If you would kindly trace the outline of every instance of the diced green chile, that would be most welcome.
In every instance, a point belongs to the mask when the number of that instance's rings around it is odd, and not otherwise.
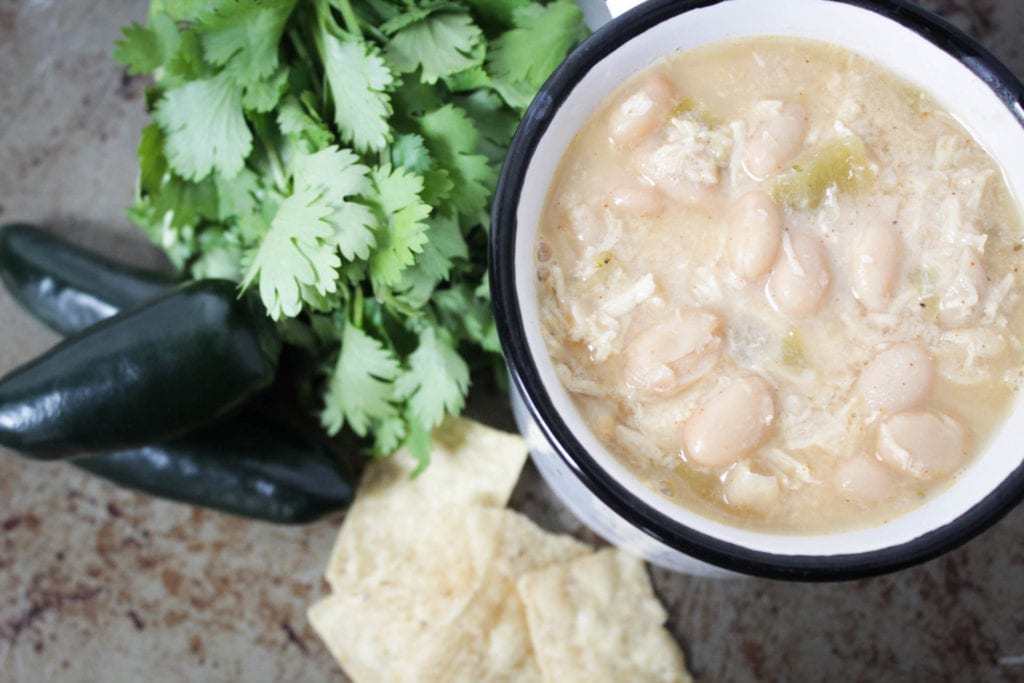
[[[160,497],[281,524],[298,524],[310,522],[348,506],[354,494],[353,476],[336,457],[291,429],[276,423],[272,417],[247,411],[164,444],[71,460],[73,465],[119,485]]]
[[[134,448],[171,439],[221,416],[273,381],[281,345],[272,323],[251,296],[239,297],[235,283],[221,280],[202,280],[184,284],[140,307],[119,314],[81,332],[0,380],[0,444],[40,460]]]
[[[63,335],[74,334],[100,321],[165,293],[178,283],[174,274],[132,268],[80,247],[36,227],[25,224],[8,224],[0,228],[0,277],[14,298],[25,308],[50,328]]]

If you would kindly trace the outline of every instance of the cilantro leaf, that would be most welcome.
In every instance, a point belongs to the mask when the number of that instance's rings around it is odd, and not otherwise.
[[[284,197],[278,196],[272,191],[264,187],[260,189],[262,201],[256,205],[256,210],[237,214],[235,221],[235,228],[242,242],[250,251],[256,248],[270,229],[274,218],[277,214]],[[246,263],[247,267],[251,262],[251,254]]]
[[[374,169],[372,173],[372,180],[379,196],[378,203],[385,214],[391,215],[416,202],[422,189],[423,184],[420,176],[403,168],[392,168],[389,164]]]
[[[396,137],[391,147],[391,160],[393,165],[402,167],[415,173],[423,173],[431,169],[431,159],[421,136],[414,134],[405,134]]]
[[[455,350],[447,335],[428,325],[420,334],[417,348],[408,358],[408,370],[397,378],[395,385],[396,396],[408,401],[408,409],[412,418],[429,429],[441,423],[447,413],[457,414],[462,409],[469,384],[468,366]]]
[[[391,148],[391,161],[395,165],[423,176],[423,190],[420,196],[425,203],[432,206],[439,206],[445,200],[450,197],[454,188],[454,184],[445,170],[437,167],[430,155],[421,136],[417,134],[405,134],[397,137]]]
[[[481,64],[470,68],[450,75],[444,78],[444,84],[451,92],[456,93],[471,91],[487,92],[483,89],[492,87],[491,78]]]
[[[188,182],[169,172],[165,172],[155,185],[142,189],[136,208],[144,211],[151,219],[154,225],[179,231],[186,228],[192,230],[205,220],[217,222],[219,215],[219,199],[211,177],[197,183]],[[165,238],[152,238],[162,247],[167,248],[172,243]]]
[[[371,188],[368,170],[351,151],[332,146],[310,155],[298,155],[294,163],[294,193],[282,201],[254,257],[242,287],[247,287],[258,278],[262,300],[274,319],[297,316],[304,302],[319,310],[332,308],[322,297],[337,291],[337,280],[342,263],[338,251],[348,260],[367,258],[375,241],[373,229],[375,221],[371,208],[351,200],[355,196],[368,193]]]
[[[421,79],[424,83],[433,84],[440,78],[480,65],[483,60],[482,51],[476,49],[482,42],[483,34],[467,13],[434,13],[401,29],[391,37],[387,47],[387,56],[398,72],[411,72],[421,67]]]
[[[198,19],[204,11],[208,11],[210,0],[151,0],[149,12],[150,19],[158,15],[164,15],[176,22],[190,22]]]
[[[324,31],[322,35],[324,65],[327,84],[333,97],[335,122],[344,141],[353,145],[357,151],[364,152],[383,149],[393,136],[386,120],[392,113],[390,98],[387,92],[394,80],[377,48],[371,44],[359,42],[350,36],[340,39]]]
[[[460,284],[436,293],[433,298],[434,307],[444,328],[459,338],[473,343],[486,350],[500,353],[500,346],[489,300],[467,283]]]
[[[587,34],[582,22],[582,11],[570,0],[556,0],[545,6],[533,4],[514,9],[513,16],[515,27],[497,38],[487,59],[487,68],[492,77],[494,87],[511,106],[522,108],[526,106],[548,77],[565,57],[570,49]]]
[[[419,260],[414,265],[402,271],[400,279],[389,294],[385,295],[384,302],[395,310],[411,317],[416,317],[429,302],[440,282],[439,278],[427,272]]]
[[[408,430],[406,419],[400,415],[379,421],[375,429],[375,441],[373,447],[374,455],[378,457],[389,456],[401,446],[406,438]],[[426,457],[429,461],[429,447]]]
[[[261,113],[270,112],[275,108],[284,90],[288,77],[288,70],[282,69],[265,80],[259,80],[250,82],[244,87],[242,103],[245,110]]]
[[[431,432],[429,428],[413,420],[408,424],[406,440],[404,444],[417,462],[417,466],[410,475],[412,478],[418,476],[431,463],[431,453],[432,443]]]
[[[326,220],[332,213],[332,208],[322,201],[314,188],[302,187],[282,202],[253,259],[242,285],[246,289],[258,278],[261,298],[271,317],[276,320],[297,315],[303,307],[302,286],[310,286],[322,294],[337,291],[337,271],[340,264],[334,229]]]
[[[164,75],[160,80],[161,84],[167,87],[173,87],[194,80],[210,76],[210,69],[203,59],[200,39],[195,30],[188,29],[181,32],[179,36],[180,41],[177,49],[167,60],[163,66]]]
[[[425,202],[433,206],[440,205],[450,198],[455,188],[455,185],[447,171],[439,168],[432,168],[424,173],[424,189],[422,197]]]
[[[492,90],[478,90],[467,96],[459,96],[453,99],[453,103],[465,110],[479,131],[481,139],[477,146],[478,151],[486,156],[494,165],[500,165],[518,124],[518,117],[504,105],[502,98]]]
[[[236,235],[229,231],[209,229],[201,233],[198,239],[198,245],[202,255],[192,264],[190,270],[193,278],[216,278],[238,280],[241,275],[242,248]]]
[[[173,170],[185,179],[200,181],[215,170],[229,179],[239,172],[252,148],[252,136],[242,112],[242,94],[240,89],[225,76],[220,75],[209,79],[192,81],[167,92],[157,105],[154,117],[165,136],[167,158]]]
[[[380,27],[381,32],[387,35],[391,35],[408,26],[424,19],[436,12],[443,11],[454,11],[459,12],[464,11],[464,7],[457,2],[450,0],[420,0],[418,7],[411,0],[406,0],[406,7],[388,18]]]
[[[399,281],[402,271],[415,262],[416,254],[421,253],[427,238],[427,225],[424,221],[432,209],[421,201],[420,194],[423,189],[423,181],[421,177],[402,169],[385,166],[374,170],[373,179],[385,220],[379,233],[378,247],[370,258],[370,274],[375,286],[379,289],[396,285]]]
[[[421,116],[430,110],[438,108],[444,105],[448,99],[441,88],[425,84],[419,79],[406,75],[399,83],[393,94],[393,100],[395,111],[395,125],[405,132],[415,129]]]
[[[393,402],[395,390],[393,382],[400,373],[400,363],[394,352],[359,328],[349,324],[344,329],[338,361],[330,377],[321,416],[321,422],[330,435],[337,435],[346,421],[359,436],[366,436],[374,421],[393,419],[400,412]]]
[[[225,72],[240,86],[249,86],[266,79],[277,70],[279,62],[278,48],[285,26],[297,0],[221,0],[200,18],[204,57],[212,64],[225,67]]]
[[[349,260],[366,260],[375,241],[373,229],[376,223],[373,212],[369,207],[350,200],[354,195],[367,195],[371,190],[368,168],[360,163],[358,157],[350,151],[333,146],[307,156],[300,156],[296,162],[295,181],[296,186],[317,190],[321,203],[331,208],[331,212],[323,217],[335,231],[335,241],[343,256]]]
[[[370,169],[361,163],[359,157],[349,150],[332,146],[309,155],[301,155],[296,159],[294,172],[296,185],[321,188],[337,199],[353,195],[369,193],[371,186]]]
[[[479,134],[464,110],[450,104],[423,115],[419,120],[420,130],[432,155],[450,178],[457,190],[452,197],[453,204],[462,214],[483,220],[491,190],[497,179],[497,173],[484,156],[474,153],[479,139]]]
[[[214,180],[218,197],[218,216],[221,221],[228,221],[235,217],[255,213],[258,209],[258,201],[257,196],[260,192],[259,179],[255,173],[246,167],[232,179],[226,179],[221,176],[215,176]]]
[[[297,97],[289,96],[284,99],[277,108],[277,123],[280,130],[287,135],[293,135],[307,142],[312,149],[307,151],[315,151],[330,145],[334,140],[334,136],[319,117],[318,113],[306,109]]]
[[[178,269],[182,268],[196,250],[195,234],[197,227],[205,222],[216,222],[219,212],[216,188],[210,178],[198,183],[187,182],[170,172],[165,172],[156,185],[141,189],[135,205],[129,211],[129,218],[141,228],[153,242],[162,248]]]
[[[134,23],[122,29],[123,38],[116,42],[113,56],[118,62],[127,67],[128,73],[135,75],[153,72],[178,50],[181,40],[174,22],[165,15],[158,14],[151,18],[148,28]]]
[[[486,24],[503,28],[508,28],[512,26],[515,11],[530,5],[530,0],[466,0],[466,2],[475,13],[480,16],[482,21]]]
[[[435,214],[429,221],[429,228],[427,232],[427,239],[418,262],[424,273],[431,277],[438,279],[446,279],[453,265],[452,260],[459,258],[468,258],[468,247],[462,235],[457,217],[451,217]]]

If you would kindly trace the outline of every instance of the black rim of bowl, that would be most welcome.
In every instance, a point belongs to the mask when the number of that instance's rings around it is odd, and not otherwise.
[[[732,544],[694,530],[646,505],[605,472],[583,447],[555,409],[528,348],[515,285],[515,254],[517,206],[529,161],[557,111],[577,83],[602,59],[631,39],[663,21],[689,11],[731,0],[649,0],[604,26],[568,56],[543,87],[527,111],[515,135],[502,170],[492,210],[490,277],[494,312],[503,350],[515,385],[532,418],[562,460],[589,491],[624,520],[651,537],[694,558],[733,571],[769,578],[812,581],[847,580],[890,572],[931,559],[970,540],[1001,518],[1024,498],[1024,464],[1017,468],[990,494],[952,522],[904,543],[868,552],[822,556],[773,554]],[[859,6],[900,23],[960,61],[992,89],[1023,126],[1022,85],[1012,73],[976,41],[937,16],[903,0],[821,0]]]

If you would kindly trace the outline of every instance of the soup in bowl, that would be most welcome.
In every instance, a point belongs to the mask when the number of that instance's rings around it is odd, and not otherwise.
[[[787,578],[844,578],[886,571],[927,559],[968,539],[1007,511],[1021,497],[1023,412],[1014,400],[1020,375],[1022,310],[1017,283],[1023,235],[1017,201],[1024,177],[1021,84],[975,43],[923,11],[903,3],[725,0],[719,2],[647,3],[598,32],[557,71],[530,108],[510,151],[498,190],[493,218],[492,287],[499,330],[517,392],[517,414],[543,476],[576,514],[607,539],[666,567],[701,573],[716,568]]]

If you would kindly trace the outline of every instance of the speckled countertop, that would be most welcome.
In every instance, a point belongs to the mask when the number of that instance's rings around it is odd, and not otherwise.
[[[5,454],[0,455],[0,682],[43,681],[345,681],[304,620],[305,606],[327,590],[320,577],[340,521],[337,517],[302,529],[279,528],[155,500],[116,489],[62,464],[28,463]],[[1024,507],[966,546],[932,563],[886,577],[838,585],[796,585],[757,580],[717,581],[653,571],[656,587],[670,610],[670,625],[686,649],[693,669],[703,681],[1024,681]],[[127,76],[108,56],[120,26],[145,17],[145,0],[0,0],[0,221],[30,220],[50,225],[82,243],[145,266],[161,264],[161,257],[127,222],[124,211],[132,196],[136,139],[144,121],[140,81]],[[1024,55],[1018,50],[1024,19],[1022,0],[923,0],[922,4],[941,13],[979,38],[1019,75],[1024,75]],[[56,338],[27,317],[0,290],[0,373],[29,359],[53,343]],[[515,505],[548,527],[585,534],[529,469],[516,492]],[[508,411],[476,401],[475,412],[508,427]]]

